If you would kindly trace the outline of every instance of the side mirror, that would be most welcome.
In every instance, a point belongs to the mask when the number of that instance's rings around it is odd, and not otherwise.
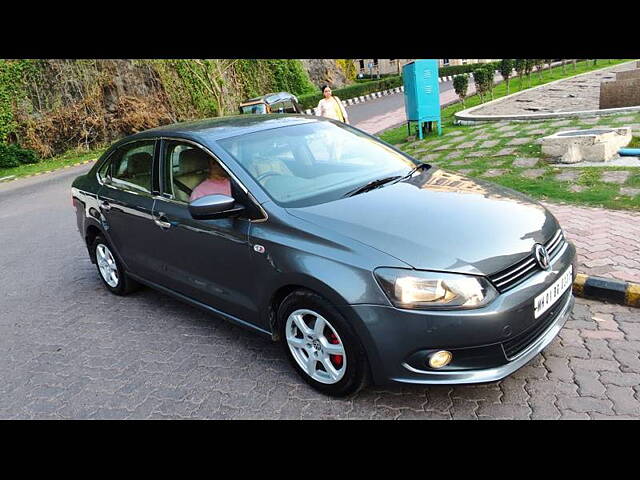
[[[193,219],[208,219],[226,218],[238,215],[245,210],[245,207],[236,203],[234,198],[223,194],[215,194],[201,197],[189,203],[188,209]]]

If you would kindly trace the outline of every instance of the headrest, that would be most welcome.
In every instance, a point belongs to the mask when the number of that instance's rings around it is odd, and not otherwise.
[[[179,174],[183,175],[209,169],[209,155],[197,148],[192,148],[192,149],[181,151],[179,162],[180,160]]]
[[[147,173],[151,174],[152,164],[152,155],[147,152],[139,152],[131,155],[128,159],[127,168],[127,172],[132,175]]]

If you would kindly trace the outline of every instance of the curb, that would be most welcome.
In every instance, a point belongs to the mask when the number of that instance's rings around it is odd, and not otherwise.
[[[592,276],[579,273],[573,283],[573,291],[575,295],[582,297],[610,302],[640,308],[640,284],[607,278]]]
[[[49,170],[27,175],[17,177],[17,176],[13,175],[8,177],[4,177],[0,179],[0,183],[6,183],[15,180],[33,177],[45,174],[52,173],[64,169],[78,166],[94,162],[98,159],[93,159],[85,161],[67,165],[61,166],[60,168],[56,168],[52,170]]]

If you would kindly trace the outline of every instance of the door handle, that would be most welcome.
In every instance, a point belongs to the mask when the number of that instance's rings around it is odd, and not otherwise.
[[[111,205],[107,201],[103,201],[100,205],[103,210],[108,211],[111,209]]]
[[[170,228],[172,225],[170,222],[166,221],[166,216],[165,218],[162,214],[158,217],[154,217],[154,223],[160,227],[166,229]]]

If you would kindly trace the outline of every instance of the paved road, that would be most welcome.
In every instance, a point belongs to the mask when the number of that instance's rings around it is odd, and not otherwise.
[[[355,126],[370,133],[374,134],[386,129],[406,123],[406,117],[404,107],[404,95],[400,93],[393,94],[346,107],[350,122]],[[452,81],[447,81],[439,84],[440,94],[440,105],[445,106],[458,101],[458,97],[454,90]],[[475,93],[475,86],[471,80],[468,89],[468,95]],[[502,81],[501,75],[496,74],[494,80],[496,84]]]
[[[277,344],[147,288],[123,299],[109,294],[102,286],[78,234],[68,187],[73,177],[89,167],[81,166],[49,175],[0,184],[0,270],[0,418],[422,418],[426,419],[493,418],[640,418],[640,317],[637,310],[578,299],[574,313],[559,337],[531,363],[502,382],[478,386],[370,388],[348,399],[336,400],[321,396],[299,381]]]

